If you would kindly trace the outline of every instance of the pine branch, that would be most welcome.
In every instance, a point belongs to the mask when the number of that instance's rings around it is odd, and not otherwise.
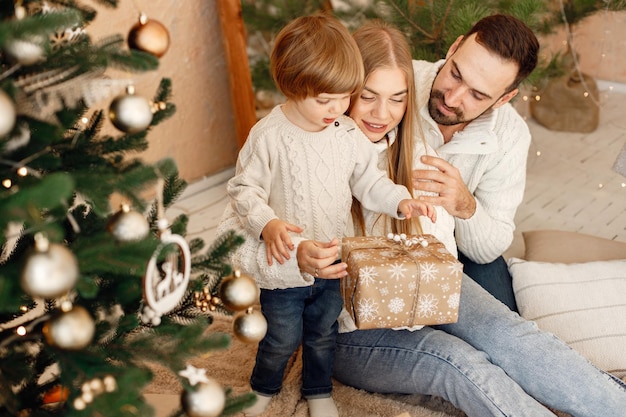
[[[243,238],[232,231],[229,232],[217,237],[208,251],[207,254],[197,256],[192,259],[192,268],[201,272],[216,272],[222,276],[227,275],[231,273],[231,266],[225,263],[225,262],[230,253],[243,243]]]
[[[8,39],[22,39],[44,44],[46,37],[50,34],[68,27],[79,26],[83,23],[82,15],[75,10],[67,9],[57,12],[37,15],[21,19],[3,20],[0,24],[0,44],[4,44]]]

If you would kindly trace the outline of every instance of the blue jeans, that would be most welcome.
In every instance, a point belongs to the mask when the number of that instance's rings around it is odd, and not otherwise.
[[[270,396],[280,391],[287,362],[302,342],[303,373],[302,378],[302,395],[306,398],[322,397],[329,396],[332,390],[332,372],[338,326],[337,319],[343,304],[340,292],[340,279],[322,279],[316,278],[313,286],[271,290],[261,289],[260,300],[262,311],[268,323],[268,331],[259,344],[256,358],[256,362],[250,381],[253,390],[262,394]]]
[[[578,417],[624,416],[626,412],[626,385],[614,377],[599,370],[553,335],[539,330],[534,323],[523,319],[494,298],[468,277],[463,276],[458,323],[428,327],[415,331],[383,329],[361,330],[338,334],[334,373],[335,378],[342,383],[371,392],[432,395],[444,398],[471,417],[533,417],[554,416],[543,404]]]
[[[499,257],[491,263],[483,264],[476,263],[459,251],[458,258],[464,265],[464,273],[470,277],[495,297],[506,305],[513,311],[518,312],[512,284],[512,279],[506,262],[502,256]]]

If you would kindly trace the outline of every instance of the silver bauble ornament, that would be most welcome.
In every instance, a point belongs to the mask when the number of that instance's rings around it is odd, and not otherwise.
[[[241,341],[245,343],[256,343],[263,339],[267,331],[267,322],[262,313],[249,308],[247,311],[238,313],[233,322],[233,331],[235,336]]]
[[[149,224],[146,218],[138,212],[130,209],[128,205],[122,203],[120,210],[113,215],[107,222],[107,229],[117,241],[125,242],[129,242],[141,240],[147,236],[150,230]]]
[[[169,32],[163,24],[155,20],[147,18],[143,13],[139,18],[139,22],[134,25],[131,29],[128,36],[128,43],[130,48],[149,53],[157,57],[162,57],[169,48],[170,40]]]
[[[0,137],[2,137],[9,133],[13,128],[15,124],[16,118],[16,109],[13,100],[2,90],[0,90]]]
[[[201,382],[188,390],[183,391],[181,398],[182,408],[189,417],[216,417],[221,415],[225,405],[225,394],[224,390],[219,383],[211,378],[208,378],[208,382]]]
[[[224,278],[221,283],[219,289],[219,296],[224,306],[231,311],[241,311],[246,309],[258,301],[260,291],[254,279],[242,273],[238,270],[235,270],[232,275]]]
[[[110,105],[109,110],[109,117],[114,126],[125,133],[137,133],[147,129],[152,121],[153,114],[150,102],[143,97],[134,94],[134,88],[130,85],[127,89],[127,94],[121,95],[115,98]]]
[[[72,289],[76,283],[79,275],[77,259],[73,253],[62,244],[50,243],[47,238],[38,234],[35,238],[35,244],[34,251],[28,255],[22,270],[21,277],[21,285],[24,291],[31,296],[37,298],[44,298],[48,299],[60,297]]]
[[[5,42],[3,49],[10,61],[26,66],[32,65],[44,60],[45,58],[45,50],[43,46],[41,46],[40,42],[20,39],[11,39]]]
[[[55,347],[66,350],[79,350],[88,346],[91,342],[95,333],[95,323],[93,319],[86,309],[80,306],[74,306],[71,310],[60,312],[44,324],[42,331],[48,344]]]

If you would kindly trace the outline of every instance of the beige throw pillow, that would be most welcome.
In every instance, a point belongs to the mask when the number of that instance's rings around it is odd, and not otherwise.
[[[606,260],[626,259],[626,242],[621,242],[575,232],[552,230],[537,230],[533,231],[522,232],[525,245],[525,260],[532,261],[570,263],[577,263]]]
[[[513,281],[513,286],[517,303],[520,313],[524,318],[535,321],[539,327],[556,335],[598,367],[621,378],[626,378],[626,259],[569,264],[526,261],[512,257],[508,262]]]

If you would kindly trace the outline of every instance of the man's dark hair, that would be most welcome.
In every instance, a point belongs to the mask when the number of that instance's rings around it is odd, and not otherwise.
[[[497,54],[507,61],[512,61],[517,63],[519,69],[516,78],[506,91],[514,90],[525,79],[526,79],[535,68],[538,61],[539,41],[531,29],[524,22],[510,15],[496,14],[484,18],[477,22],[464,36],[464,40],[476,32],[476,41],[489,50]]]

